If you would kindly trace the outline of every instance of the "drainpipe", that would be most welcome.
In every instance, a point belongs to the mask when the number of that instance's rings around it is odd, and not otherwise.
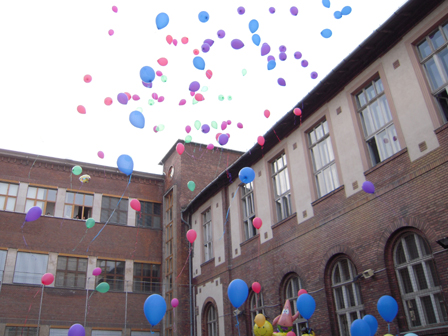
[[[192,261],[191,263],[192,256],[190,251],[191,249],[191,243],[189,243],[189,292],[190,300],[189,298],[190,310],[190,336],[193,336],[193,320],[192,291],[192,285],[191,281],[192,275]],[[191,229],[191,225],[183,219],[183,212],[181,209],[181,222],[186,225],[189,229]]]

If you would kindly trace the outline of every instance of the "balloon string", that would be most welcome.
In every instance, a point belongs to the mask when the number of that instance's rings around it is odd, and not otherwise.
[[[238,318],[238,313],[236,316],[237,324],[236,325],[238,329],[238,335],[240,335],[240,330]]]
[[[85,233],[79,242],[72,251],[75,251],[76,249],[83,240],[87,234],[88,230],[88,229],[87,227]]]
[[[193,248],[192,246],[189,251],[189,254],[183,267],[179,275],[175,278],[175,282],[176,282],[178,278],[182,273],[187,264],[188,261],[192,250]]]
[[[175,317],[175,308],[173,308],[173,322],[174,320],[173,327],[173,331],[176,332],[176,328]]]
[[[27,315],[25,320],[24,325],[22,328],[21,335],[23,335],[23,329],[26,325],[30,310],[31,309],[32,303],[31,303],[28,310]],[[40,291],[42,289],[39,289],[33,297],[34,299]]]
[[[28,179],[30,179],[30,176],[31,170],[34,166],[35,163],[40,155],[37,155],[37,156],[30,168],[28,176]]]
[[[274,131],[276,130],[273,130],[279,142],[281,142],[281,141],[278,136],[276,132]]]
[[[221,240],[223,237],[225,233],[225,229],[227,224],[228,218],[229,213],[231,206],[232,205],[230,204],[226,214],[226,220],[223,226],[223,232],[222,236],[217,240]],[[231,204],[232,202],[238,192],[240,186],[238,186],[237,190],[235,192],[233,198],[232,196]]]
[[[127,185],[123,193],[118,202],[116,207],[113,211],[112,213],[104,225],[94,238],[92,240],[89,244],[87,248],[87,252],[88,252],[91,244],[100,234],[104,229],[108,223],[109,221],[112,217],[119,205],[129,185],[131,181],[132,173],[129,178],[128,184]]]

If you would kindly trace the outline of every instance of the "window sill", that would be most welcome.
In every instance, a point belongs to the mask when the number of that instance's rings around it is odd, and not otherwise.
[[[366,176],[380,168],[389,163],[398,157],[406,153],[407,153],[407,147],[404,148],[395,154],[383,161],[379,163],[373,167],[364,172],[365,177]]]
[[[250,238],[240,243],[240,246],[243,246],[254,240],[255,240],[259,237],[259,233]]]
[[[345,185],[342,185],[332,191],[312,202],[311,205],[314,206],[325,200],[329,198],[333,195],[345,189]]]
[[[273,229],[288,221],[294,217],[298,216],[297,215],[297,213],[293,213],[293,214],[286,218],[278,222],[271,226],[272,230]]]
[[[215,258],[214,257],[210,259],[201,264],[200,267],[206,266],[208,264],[212,262],[214,262]]]

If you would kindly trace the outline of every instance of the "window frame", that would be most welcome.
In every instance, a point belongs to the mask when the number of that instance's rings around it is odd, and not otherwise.
[[[76,218],[75,211],[76,207],[78,207],[78,217],[80,212],[81,213],[81,217],[77,219],[86,219],[90,218],[93,212],[94,195],[89,193],[80,193],[71,191],[67,191],[65,196],[64,203],[64,208],[63,217],[66,218],[76,219]],[[82,205],[74,203],[76,202],[76,196],[78,195],[83,195],[83,201]],[[91,196],[92,198],[92,205],[90,206],[85,204],[86,199],[85,196]],[[71,203],[68,202],[67,197],[68,194],[73,194],[73,202]],[[66,216],[66,210],[70,205],[71,207],[71,214],[70,216]],[[87,211],[87,216],[86,213],[86,209]]]
[[[242,219],[245,241],[257,235],[259,231],[253,225],[253,220],[256,216],[255,212],[254,187],[254,182],[249,182],[251,183],[244,184],[241,189],[241,202],[242,214],[243,220]]]
[[[127,225],[128,217],[129,200],[126,198],[114,196],[104,195],[102,196],[101,207],[100,222],[104,223],[108,222],[110,224],[123,225],[123,226]],[[116,205],[111,205],[112,198],[118,200]],[[120,218],[123,218],[119,214],[124,215],[125,221],[124,223],[120,222]],[[107,209],[104,204],[105,200],[109,202]],[[122,206],[119,204],[123,204],[124,209],[120,209]],[[117,220],[114,220],[114,216],[116,216]],[[107,217],[106,221],[104,219]]]
[[[206,314],[205,312],[206,318],[206,324],[207,336],[219,336],[218,322],[218,318],[217,309],[214,305],[210,303],[206,309]],[[211,316],[211,312],[214,312],[213,316]]]
[[[143,228],[160,229],[162,228],[162,205],[161,203],[146,201],[140,201],[141,205],[141,211],[138,212],[135,219],[135,226]],[[146,217],[150,217],[151,219],[151,224],[149,227],[141,224],[145,222],[144,218]],[[143,210],[147,210],[145,207],[146,204],[151,204],[152,212],[147,212]],[[157,227],[154,226],[154,218],[158,218],[159,223]],[[156,209],[155,205],[158,205],[160,214],[156,214],[155,207]]]
[[[213,236],[212,217],[211,206],[201,213],[202,225],[203,235],[204,257],[204,262],[206,262],[213,259],[214,258],[213,243]],[[208,212],[210,217],[207,221],[207,216]]]
[[[15,207],[17,203],[18,192],[20,185],[19,187],[19,183],[15,183],[6,181],[1,181],[0,179],[0,184],[7,184],[7,190],[5,194],[0,194],[0,199],[3,198],[4,198],[4,202],[2,207],[0,207],[0,210],[3,211],[15,211]],[[14,199],[14,203],[13,208],[12,210],[8,210],[7,207],[9,198],[10,199]],[[10,189],[11,185],[17,186],[15,195],[11,194],[10,193]]]
[[[117,260],[105,259],[97,258],[97,267],[101,268],[101,274],[95,277],[96,286],[103,282],[107,282],[110,286],[110,291],[123,292],[125,291],[125,273],[126,265],[124,260]],[[113,270],[117,270],[117,263],[123,263],[123,275],[116,272],[110,274],[107,270],[109,262],[115,262]],[[104,266],[101,265],[101,262],[105,262]],[[120,288],[120,284],[122,284],[122,288]]]
[[[288,163],[287,157],[285,152],[282,152],[269,162],[270,167],[271,177],[274,199],[276,217],[278,222],[279,222],[287,218],[293,214],[291,196],[291,184],[289,176]],[[286,191],[279,195],[277,193],[277,188],[276,177],[281,178],[281,176],[286,176],[284,181],[288,187]],[[279,159],[282,163],[282,167],[278,169],[278,165]],[[283,203],[285,197],[287,200],[287,205]]]
[[[298,291],[303,289],[302,280],[297,274],[293,273],[288,276],[285,281],[284,289],[283,293],[284,297],[284,303],[288,299],[292,310],[291,315],[295,315],[298,312],[296,303],[298,298]],[[298,318],[293,322],[293,327],[292,331],[298,336],[302,336],[302,330],[306,325],[306,320],[299,314]],[[295,278],[297,281],[297,289],[294,283]]]
[[[37,327],[23,326],[6,326],[5,329],[5,336],[38,336],[38,329]],[[14,333],[11,333],[10,330],[16,328]]]
[[[56,274],[55,279],[54,286],[58,288],[86,288],[87,274],[88,262],[88,258],[77,257],[61,255],[58,255],[58,259],[56,267]],[[67,284],[68,280],[67,279],[67,274],[74,274],[75,278],[74,287]],[[70,259],[76,259],[76,270],[68,270],[69,262]],[[80,258],[86,261],[86,266],[85,271],[80,271],[78,270],[80,262]],[[65,265],[65,270],[59,269],[59,263],[62,258],[66,258]],[[64,273],[63,281],[63,285],[58,285],[58,273]],[[78,275],[84,274],[84,282],[82,285],[78,284]]]
[[[162,285],[161,284],[161,265],[159,264],[148,263],[138,262],[134,262],[133,281],[133,292],[144,293],[150,293],[161,294]],[[136,275],[136,264],[143,265],[151,265],[151,271],[150,269],[151,275],[149,276],[145,276],[143,266],[141,269],[140,275]],[[145,283],[149,284],[151,290],[145,290]],[[153,276],[154,272],[156,272],[155,267],[158,267],[157,272],[158,276]],[[136,285],[140,285],[140,289],[136,289]],[[147,280],[149,279],[149,281],[144,281]]]
[[[55,208],[57,199],[57,194],[58,190],[57,189],[38,186],[33,185],[29,185],[27,189],[27,191],[25,203],[25,212],[27,213],[30,208],[34,206],[39,206],[38,203],[42,203],[42,213],[45,215],[54,216],[55,212]],[[37,189],[36,190],[36,195],[34,198],[29,196],[29,193],[31,188]],[[42,199],[38,198],[39,190],[45,190],[45,198]],[[54,191],[55,193],[54,200],[49,199],[49,191]],[[48,213],[48,204],[53,204],[53,206],[52,213]],[[28,206],[28,201],[31,201],[33,203],[29,208]]]
[[[5,269],[6,262],[8,251],[6,250],[0,250],[0,261],[3,260],[3,266],[0,262],[0,285],[3,281],[3,277]],[[4,253],[4,257],[2,256]]]
[[[265,315],[264,303],[263,296],[262,292],[258,293],[257,293],[253,291],[252,292],[249,299],[249,309],[250,313],[251,321],[254,321],[256,315],[261,314]],[[253,329],[254,325],[252,323],[252,332],[254,331]]]
[[[14,270],[13,279],[13,283],[16,284],[40,285],[41,285],[41,279],[44,274],[47,273],[49,255],[40,253],[24,252],[19,251],[17,253]],[[18,271],[19,256],[21,256],[22,255],[28,255],[32,257],[39,256],[45,256],[46,258],[46,265],[43,267],[45,268],[41,273],[29,272],[18,272],[20,273],[24,273],[33,274],[35,277],[37,274],[36,281],[32,282],[22,282],[15,280],[16,276],[16,272]],[[33,264],[37,266],[37,262]]]

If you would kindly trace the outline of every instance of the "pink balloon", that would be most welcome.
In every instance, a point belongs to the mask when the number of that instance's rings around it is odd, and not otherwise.
[[[179,155],[182,155],[185,149],[184,145],[182,143],[178,143],[176,147],[176,149]]]
[[[98,267],[94,269],[92,273],[94,276],[97,276],[101,274],[102,270],[100,267]]]
[[[181,41],[183,44],[187,44],[189,40],[187,37],[183,37],[181,40]]]
[[[117,13],[118,10],[116,6],[113,6],[112,8],[113,12]]]
[[[104,103],[108,106],[110,106],[112,103],[113,101],[110,97],[106,97],[108,98],[105,98]]]
[[[207,78],[210,79],[211,79],[211,78],[213,74],[211,70],[207,70],[206,73]]]
[[[216,140],[217,142],[219,138],[219,136],[223,133],[217,133],[216,138],[215,136]]]
[[[153,92],[155,93],[152,93],[152,98],[156,100],[158,99],[158,97],[157,93]]]
[[[92,81],[92,77],[91,76],[87,74],[87,75],[84,76],[84,80],[86,83],[90,83]]]
[[[140,97],[138,95],[134,94],[132,97],[133,100],[136,101],[140,100]]]
[[[86,114],[86,110],[84,106],[80,105],[77,107],[77,111],[81,114]]]
[[[196,95],[195,93],[195,98],[199,103],[199,101],[203,101],[204,99],[203,95],[201,93],[197,93]]]
[[[297,116],[301,116],[302,112],[300,108],[294,108],[293,113]]]
[[[263,146],[265,142],[265,140],[263,136],[259,136],[257,140],[258,144],[261,146]]]
[[[214,145],[213,144],[209,144],[208,146],[207,144],[207,149],[209,150],[213,150],[214,149]]]
[[[296,336],[296,335],[293,331],[289,331],[286,335],[287,336]]]
[[[270,111],[269,110],[265,110],[264,112],[264,116],[267,118],[269,118],[270,114]]]
[[[178,43],[176,39],[174,39],[173,42],[174,46],[177,46],[177,42]]]
[[[193,96],[195,95],[195,92],[190,91],[190,95]]]
[[[300,289],[298,292],[298,297],[303,294],[307,293],[308,292],[304,289]]]
[[[157,62],[162,66],[166,66],[168,64],[168,60],[165,58],[159,58]]]
[[[104,153],[101,151],[100,150],[97,154],[99,158],[103,159],[104,157]]]
[[[114,30],[110,29],[108,32],[108,33],[111,37],[114,33]]]
[[[177,298],[173,298],[171,301],[171,304],[173,308],[176,308],[178,306],[179,302]]]
[[[171,44],[173,41],[173,37],[171,35],[167,35],[166,38],[166,42],[167,40],[168,44]]]
[[[227,128],[227,122],[223,121],[221,125],[221,129],[224,130]]]
[[[189,242],[192,243],[194,242],[197,236],[197,234],[195,230],[193,229],[189,229],[191,230],[188,230],[186,235]]]
[[[130,203],[131,208],[135,210],[136,211],[141,211],[141,204],[139,200],[137,199],[132,199]]]
[[[238,128],[242,129],[243,127],[243,125],[240,121],[237,125]]]
[[[194,55],[198,55],[199,54],[199,50],[198,49],[194,49],[193,51]]]
[[[253,221],[253,225],[256,229],[260,229],[262,225],[262,221],[261,218],[257,217],[255,217]]]
[[[130,93],[126,92],[124,92],[126,95],[128,99],[128,101],[131,100],[132,97],[131,97]]]
[[[158,101],[159,102],[163,102],[164,101],[164,97],[163,96],[159,96]]]
[[[156,75],[160,77],[161,76],[164,74],[160,71],[156,71]]]
[[[254,282],[252,285],[252,289],[255,293],[259,294],[257,293],[260,293],[261,290],[261,286],[258,282]]]
[[[231,120],[227,120],[227,124],[230,125],[231,125]]]
[[[179,106],[180,104],[181,106],[186,104],[186,100],[184,99],[183,99],[179,102]]]
[[[185,129],[187,133],[190,133],[191,129],[191,128],[188,124]]]
[[[230,134],[228,133],[226,133],[227,137],[230,138]]]
[[[42,276],[41,281],[43,285],[49,285],[53,283],[54,279],[54,275],[50,273],[46,273]]]

